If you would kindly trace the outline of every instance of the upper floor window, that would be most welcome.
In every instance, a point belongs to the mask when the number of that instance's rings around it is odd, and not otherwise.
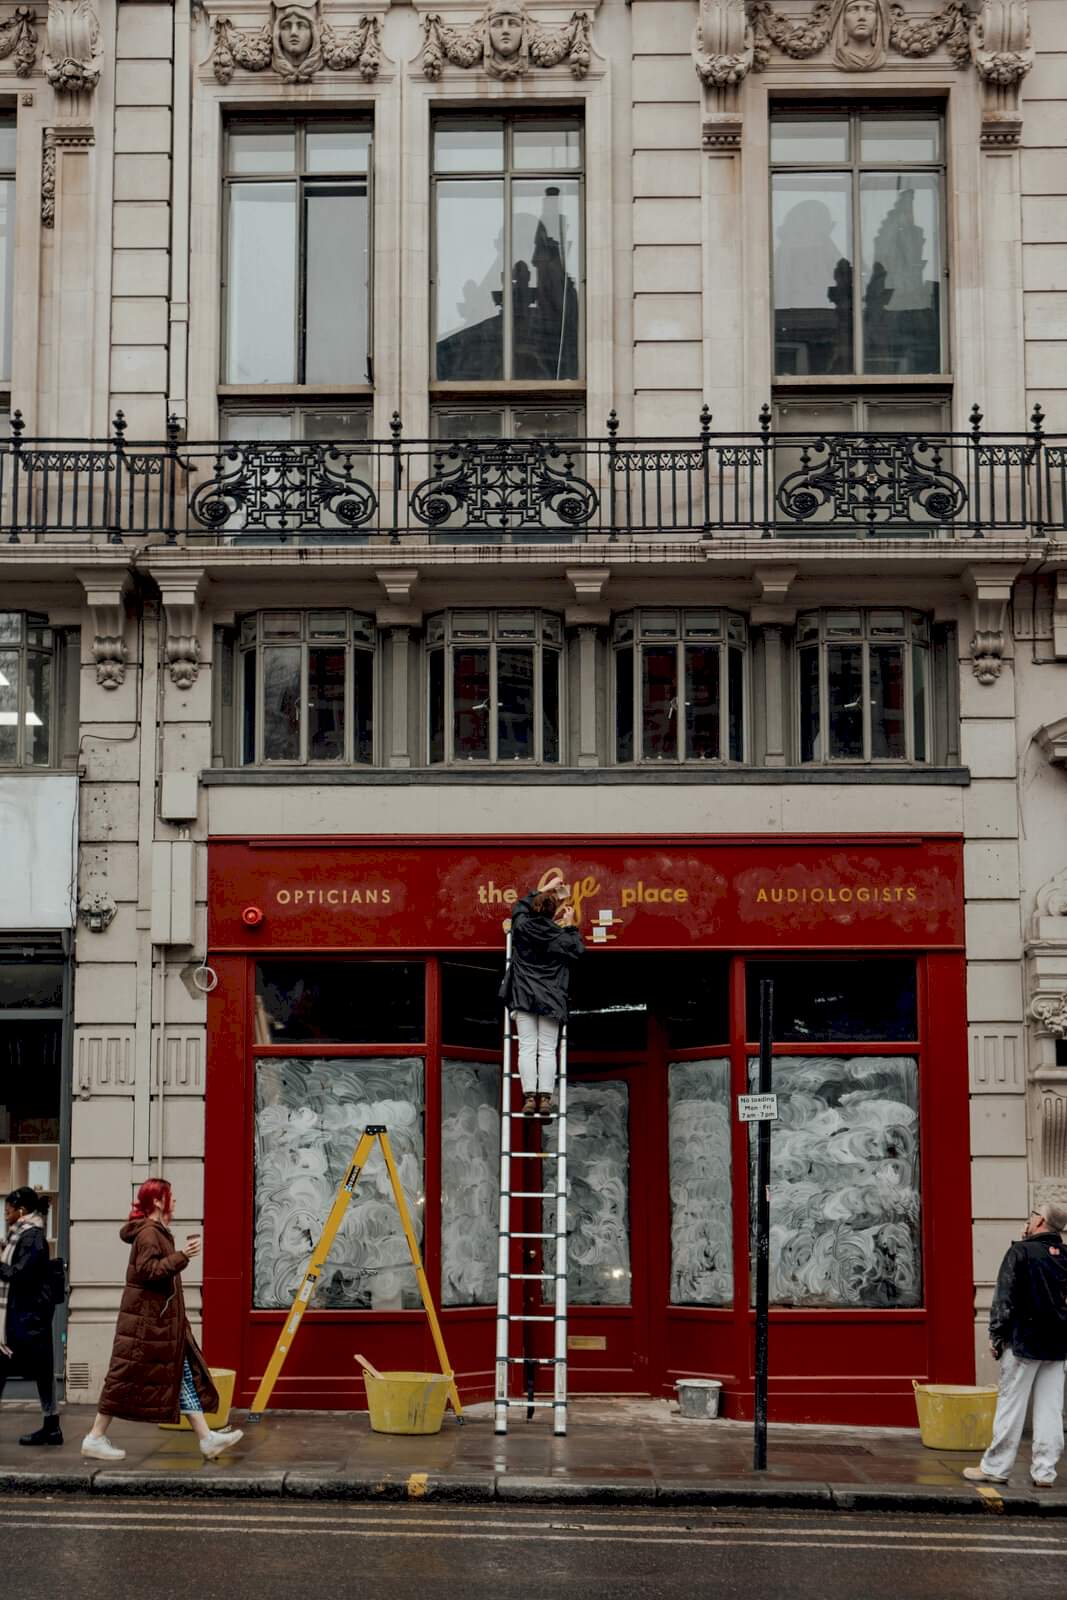
[[[745,674],[746,626],[743,617],[715,608],[711,609],[644,609],[615,617],[613,632],[615,704],[615,759],[619,762],[648,761],[743,761],[745,757]]]
[[[534,610],[466,611],[435,614],[427,622],[429,762],[461,761],[558,763],[561,758],[561,688],[562,627],[558,616]]]
[[[240,763],[370,763],[373,759],[375,622],[372,616],[343,610],[265,611],[242,618],[238,635]]]
[[[273,404],[246,408],[227,406],[221,414],[222,437],[228,440],[246,442],[287,442],[291,441],[354,442],[368,439],[370,429],[370,407],[330,407]]]
[[[10,384],[12,372],[12,316],[14,273],[15,215],[16,115],[12,112],[0,114],[0,384]]]
[[[795,108],[771,115],[771,163],[775,373],[781,377],[828,374],[900,376],[941,373],[945,368],[942,292],[945,271],[943,209],[944,171],[943,120],[937,113],[926,110]]]
[[[44,766],[49,765],[53,712],[54,636],[45,618],[22,612],[0,612],[0,766]]]
[[[579,407],[551,407],[520,404],[468,407],[441,406],[433,408],[432,421],[434,439],[446,441],[539,440],[554,439],[577,440],[584,431],[584,411]]]
[[[581,122],[573,117],[539,118],[528,116],[440,119],[433,132],[435,378],[445,381],[519,380],[549,382],[578,379],[582,374],[583,146]]]
[[[801,762],[927,761],[930,744],[930,624],[921,613],[899,609],[837,609],[800,614],[797,626],[798,653],[799,747]]]
[[[370,175],[371,133],[369,122],[298,119],[231,123],[226,134],[226,238],[223,279],[225,330],[222,380],[227,384],[355,385],[369,383]]]

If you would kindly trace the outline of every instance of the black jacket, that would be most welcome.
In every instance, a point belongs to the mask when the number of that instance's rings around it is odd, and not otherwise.
[[[567,1017],[570,970],[584,952],[584,944],[577,928],[560,928],[550,918],[534,913],[531,903],[537,891],[533,891],[512,908],[511,959],[498,995],[511,1009],[563,1020]]]
[[[49,1251],[44,1232],[40,1227],[31,1227],[18,1238],[12,1262],[6,1265],[0,1262],[0,1276],[7,1284],[6,1343],[14,1349],[40,1342],[50,1344],[54,1303],[49,1278]]]
[[[1013,1244],[1005,1256],[1000,1269],[990,1315],[990,1338],[994,1346],[1009,1347],[1018,1358],[1035,1360],[1067,1360],[1067,1249],[1059,1233],[1045,1232]]]

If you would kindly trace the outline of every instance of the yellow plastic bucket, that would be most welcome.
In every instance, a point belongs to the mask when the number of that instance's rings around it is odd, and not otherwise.
[[[991,1442],[997,1392],[995,1387],[936,1384],[921,1384],[913,1380],[922,1443],[926,1448],[966,1452],[985,1451]]]
[[[224,1428],[228,1422],[233,1400],[236,1374],[233,1369],[223,1369],[209,1368],[210,1374],[219,1396],[219,1407],[217,1411],[206,1414],[205,1421],[210,1429]],[[184,1415],[178,1424],[159,1424],[161,1428],[191,1431],[188,1419]]]
[[[447,1375],[422,1372],[388,1372],[376,1376],[364,1371],[371,1430],[391,1434],[434,1434],[441,1430],[451,1380]]]

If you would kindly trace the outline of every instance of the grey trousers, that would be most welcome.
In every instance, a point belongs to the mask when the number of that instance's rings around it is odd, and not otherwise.
[[[1007,1348],[1001,1357],[998,1396],[991,1445],[982,1458],[981,1470],[993,1478],[1007,1478],[1012,1470],[1018,1451],[1031,1394],[1033,1398],[1031,1477],[1036,1483],[1051,1484],[1056,1480],[1056,1467],[1064,1448],[1063,1412],[1065,1372],[1065,1361],[1041,1361],[1018,1358]]]

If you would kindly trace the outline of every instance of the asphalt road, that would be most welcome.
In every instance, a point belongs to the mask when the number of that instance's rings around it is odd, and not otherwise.
[[[118,1498],[105,1502],[0,1498],[0,1542],[6,1591],[19,1600],[228,1600],[336,1600],[356,1594],[379,1600],[541,1600],[554,1596],[670,1600],[692,1595],[768,1600],[938,1600],[1063,1599],[1067,1586],[1067,1523],[1049,1519],[1010,1520],[991,1514],[950,1518],[804,1513],[509,1508],[501,1506],[379,1507],[310,1504],[306,1507]]]

